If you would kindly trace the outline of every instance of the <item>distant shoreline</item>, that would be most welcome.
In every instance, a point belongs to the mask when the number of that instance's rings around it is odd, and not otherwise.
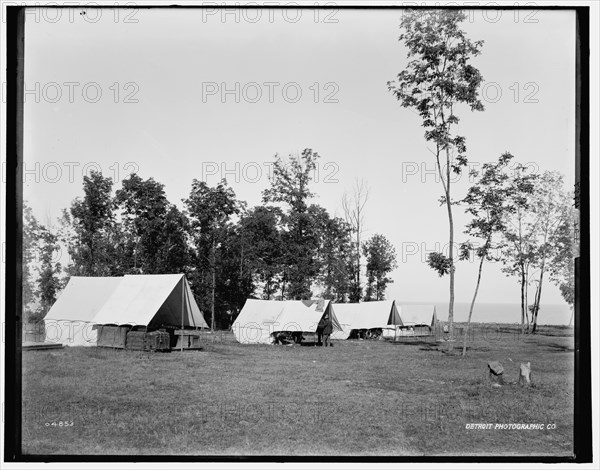
[[[520,324],[520,303],[482,302],[476,302],[473,313],[472,323]],[[538,325],[559,326],[568,326],[571,318],[571,309],[567,303],[560,304],[541,304],[540,311],[538,317]],[[403,305],[434,304],[436,308],[438,320],[443,321],[447,321],[447,315],[448,301],[401,301],[396,299],[396,304],[401,307]],[[470,302],[455,302],[454,307],[454,319],[456,323],[466,322],[468,318],[468,314],[470,306]]]

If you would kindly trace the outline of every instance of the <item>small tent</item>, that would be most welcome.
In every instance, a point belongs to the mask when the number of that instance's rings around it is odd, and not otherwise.
[[[122,278],[118,277],[71,277],[68,283],[44,319],[45,333],[45,342],[59,344],[67,346],[96,346],[97,332],[94,328],[93,319],[114,292]]]
[[[328,300],[286,301],[248,299],[232,326],[233,331],[237,341],[244,344],[271,344],[274,340],[273,333],[284,332],[300,332],[315,333],[320,319],[328,313],[334,332],[342,329]]]
[[[435,305],[418,305],[402,304],[399,309],[401,322],[399,330],[400,335],[405,335],[408,331],[411,335],[418,336],[425,336],[433,334],[436,325],[438,320],[437,317]]]
[[[341,325],[342,329],[333,334],[333,339],[348,339],[353,329],[354,330],[385,329],[387,325],[396,325],[400,324],[400,316],[394,300],[387,301],[377,301],[357,303],[343,303],[333,304],[333,309],[337,318]]]

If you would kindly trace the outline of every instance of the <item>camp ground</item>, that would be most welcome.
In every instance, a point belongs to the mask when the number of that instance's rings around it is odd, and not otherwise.
[[[62,294],[44,319],[46,328],[46,342],[57,343],[67,346],[99,346],[124,348],[128,333],[135,330],[150,332],[160,329],[168,329],[175,336],[179,336],[179,342],[190,341],[195,335],[188,329],[208,328],[184,275],[180,274],[167,274],[163,275],[126,275],[122,277],[72,277]]]
[[[278,333],[292,334],[297,333],[300,340],[303,333],[310,334],[315,334],[320,320],[327,314],[332,324],[334,333],[342,329],[329,300],[290,300],[284,301],[248,299],[232,327],[236,340],[243,344],[274,344]]]
[[[391,300],[389,301],[379,301],[356,303],[339,303],[333,304],[333,309],[338,320],[341,326],[341,330],[334,332],[332,336],[333,339],[343,340],[356,337],[361,337],[370,332],[379,331],[391,325],[392,331],[395,325],[401,325],[401,319],[395,301]]]
[[[389,339],[406,336],[430,336],[434,334],[438,322],[435,305],[424,304],[418,305],[403,304],[398,306],[400,314],[400,321],[394,329],[389,328],[385,330],[383,334],[384,338]]]

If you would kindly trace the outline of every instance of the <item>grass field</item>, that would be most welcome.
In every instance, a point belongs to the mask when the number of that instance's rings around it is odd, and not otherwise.
[[[573,381],[574,359],[572,329],[545,327],[535,336],[519,336],[513,327],[481,327],[475,327],[473,344],[466,359],[446,352],[448,344],[431,341],[407,341],[399,344],[382,341],[337,341],[334,347],[239,345],[228,332],[207,338],[205,350],[156,354],[96,348],[69,348],[53,351],[23,351],[23,453],[29,454],[289,455],[341,456],[346,455],[382,456],[387,455],[500,455],[571,456],[573,440]],[[469,423],[543,423],[544,430],[491,429],[485,430],[465,429]],[[494,389],[487,379],[487,361],[500,360],[504,366],[507,385]],[[516,382],[520,362],[531,362],[533,387],[523,388],[509,382]]]

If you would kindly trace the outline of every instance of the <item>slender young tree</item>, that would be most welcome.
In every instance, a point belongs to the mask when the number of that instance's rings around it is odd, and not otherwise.
[[[430,266],[439,273],[441,268],[448,271],[450,278],[448,319],[451,339],[453,339],[455,266],[454,261],[454,223],[451,192],[452,173],[459,175],[467,164],[465,137],[456,133],[459,121],[457,112],[461,104],[473,111],[482,111],[484,107],[479,98],[478,91],[483,78],[478,70],[468,62],[479,54],[484,41],[471,41],[458,25],[468,17],[462,10],[405,10],[401,22],[402,33],[399,38],[408,50],[408,63],[405,69],[398,74],[396,81],[387,83],[389,88],[404,107],[412,109],[418,113],[425,129],[425,140],[435,145],[434,157],[443,188],[442,202],[446,205],[449,227],[448,256],[440,253],[430,259]]]
[[[558,287],[564,300],[571,307],[571,317],[568,325],[572,325],[574,309],[574,269],[575,247],[575,229],[577,210],[571,201],[567,208],[567,216],[558,228],[554,237],[555,249],[551,259],[549,271],[550,281]]]
[[[509,213],[505,214],[506,218],[503,231],[502,260],[503,265],[502,270],[505,274],[512,276],[518,276],[520,285],[521,315],[521,332],[529,331],[528,300],[528,287],[530,279],[530,272],[536,249],[536,245],[534,236],[539,219],[532,214],[530,209],[531,195],[534,190],[538,175],[531,173],[529,167],[518,163],[511,173],[510,186],[510,202],[515,209]]]
[[[511,196],[514,189],[510,181],[510,176],[507,170],[514,157],[509,153],[505,153],[494,163],[485,163],[480,174],[474,171],[470,174],[477,178],[474,184],[470,187],[466,196],[461,203],[466,205],[466,213],[473,217],[466,227],[465,233],[480,240],[479,244],[474,244],[469,241],[462,244],[460,259],[468,259],[473,252],[479,260],[478,275],[472,300],[470,306],[467,323],[464,333],[462,355],[466,356],[468,333],[475,304],[480,286],[484,261],[493,261],[498,259],[494,254],[500,247],[498,236],[502,234],[505,228],[506,215],[515,211]],[[532,185],[529,189],[533,189]]]
[[[572,262],[572,257],[561,261],[560,256],[569,256],[564,249],[564,237],[573,222],[571,206],[572,197],[564,190],[563,183],[564,178],[560,173],[547,171],[542,174],[537,183],[536,190],[532,195],[531,210],[538,220],[535,225],[536,252],[532,264],[537,270],[536,291],[531,310],[532,335],[536,333],[544,280],[549,266],[547,261],[551,260],[559,265]]]

